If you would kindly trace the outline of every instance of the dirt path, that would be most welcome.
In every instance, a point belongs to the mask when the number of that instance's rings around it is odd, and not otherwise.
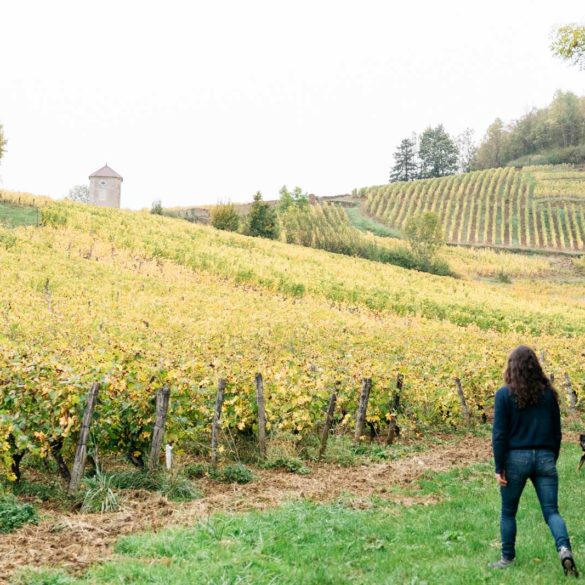
[[[416,490],[409,496],[392,494],[392,487],[410,485],[428,471],[443,471],[456,467],[489,460],[490,448],[488,439],[469,436],[396,461],[344,468],[331,465],[314,466],[309,475],[298,475],[285,472],[261,470],[255,471],[256,481],[245,485],[226,485],[201,479],[198,485],[205,497],[187,504],[174,504],[159,495],[141,490],[130,492],[126,498],[124,511],[111,514],[66,514],[47,511],[38,526],[27,526],[13,534],[0,536],[0,583],[6,583],[14,571],[25,566],[61,568],[78,575],[92,563],[110,558],[113,553],[113,544],[120,535],[147,530],[156,531],[168,525],[192,525],[212,513],[220,511],[238,512],[273,507],[290,500],[304,498],[316,501],[331,501],[347,495],[355,506],[364,507],[370,505],[370,496],[375,495],[406,505],[432,503],[438,499],[416,496]]]

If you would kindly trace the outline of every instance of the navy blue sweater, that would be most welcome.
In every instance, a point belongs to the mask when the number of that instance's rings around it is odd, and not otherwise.
[[[509,450],[526,449],[549,449],[554,451],[556,461],[559,454],[561,442],[561,426],[559,405],[551,389],[545,391],[536,406],[529,406],[520,410],[506,385],[496,392],[494,418],[492,433],[492,444],[495,463],[496,473],[501,473],[505,468],[506,455]]]

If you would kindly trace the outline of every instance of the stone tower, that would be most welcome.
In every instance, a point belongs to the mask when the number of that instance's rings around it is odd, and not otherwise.
[[[95,205],[107,207],[120,208],[121,192],[121,185],[123,178],[106,164],[106,165],[89,176],[90,184],[89,188],[90,202]]]

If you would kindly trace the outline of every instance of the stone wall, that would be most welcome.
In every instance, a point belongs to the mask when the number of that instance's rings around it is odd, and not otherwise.
[[[90,197],[90,202],[98,206],[120,208],[121,196],[121,179],[110,177],[91,177],[89,189]]]

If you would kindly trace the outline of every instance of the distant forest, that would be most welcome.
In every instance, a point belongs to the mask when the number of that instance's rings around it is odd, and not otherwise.
[[[551,104],[547,107],[532,110],[522,117],[506,126],[499,117],[490,125],[474,157],[473,165],[477,170],[508,165],[551,164],[567,163],[578,164],[585,163],[585,97],[579,97],[571,92],[557,91]]]
[[[409,138],[402,139],[394,154],[394,164],[390,172],[390,182],[409,181],[422,178],[437,177],[475,170],[501,167],[568,163],[573,164],[585,164],[585,97],[579,97],[573,93],[558,90],[555,94],[552,102],[549,106],[539,109],[535,108],[520,118],[507,124],[499,117],[489,127],[479,146],[473,139],[473,131],[468,129],[457,137],[450,136],[441,125],[427,128],[419,135],[414,134]]]

